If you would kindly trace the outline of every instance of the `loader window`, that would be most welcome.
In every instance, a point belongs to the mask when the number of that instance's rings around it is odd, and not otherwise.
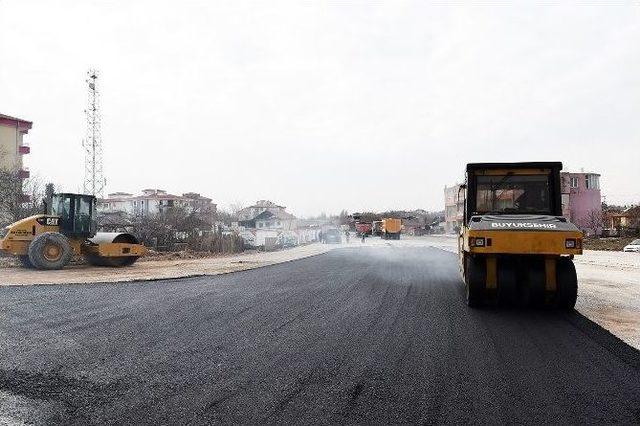
[[[79,197],[75,199],[75,203],[74,232],[78,234],[91,234],[91,199],[83,197]]]
[[[60,216],[63,220],[69,217],[70,213],[71,205],[71,201],[70,197],[56,196],[52,199],[50,210],[50,214]]]
[[[476,214],[488,214],[492,213],[499,214],[551,214],[551,201],[549,175],[507,175],[498,176],[476,176],[477,185],[476,196]]]

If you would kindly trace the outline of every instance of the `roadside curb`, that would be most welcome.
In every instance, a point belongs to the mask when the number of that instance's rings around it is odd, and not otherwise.
[[[225,275],[242,272],[284,264],[326,254],[332,250],[322,252],[309,254],[301,257],[281,261],[256,264],[245,262],[250,267],[234,270],[227,270],[218,272],[206,273],[195,273],[180,275],[173,277],[161,277],[137,278],[108,281],[75,282],[59,283],[49,283],[37,282],[25,284],[0,284],[0,288],[42,286],[80,286],[103,285],[111,285],[131,283],[140,283],[175,280],[182,280],[201,277],[213,277],[221,275]],[[243,265],[243,262],[238,263]]]

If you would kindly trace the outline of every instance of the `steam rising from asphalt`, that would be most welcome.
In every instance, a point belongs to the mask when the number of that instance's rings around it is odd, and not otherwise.
[[[441,277],[447,277],[453,281],[458,281],[459,277],[456,255],[457,250],[455,237],[449,236],[434,236],[412,237],[403,235],[400,240],[384,240],[376,236],[367,237],[363,244],[360,238],[351,237],[350,242],[346,243],[344,237],[342,244],[336,245],[332,251],[335,255],[354,256],[362,259],[362,267],[371,269],[371,259],[389,266],[385,269],[375,268],[376,278],[391,279],[397,279],[399,270],[405,268],[408,263],[422,263],[434,255],[434,251],[441,252],[442,262],[435,263],[431,262],[430,273]],[[413,250],[403,250],[403,248],[413,248]],[[383,273],[388,276],[379,276]]]

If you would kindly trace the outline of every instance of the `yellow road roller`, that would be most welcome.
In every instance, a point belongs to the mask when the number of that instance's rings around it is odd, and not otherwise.
[[[16,222],[0,230],[0,252],[17,256],[25,267],[46,270],[61,269],[69,263],[73,255],[83,255],[90,264],[98,266],[108,266],[119,267],[131,265],[140,257],[146,254],[148,250],[133,235],[126,233],[97,233],[96,206],[96,197],[89,195],[63,193],[54,195],[45,209],[45,214],[31,216]]]
[[[582,254],[583,233],[562,215],[560,172],[563,164],[559,162],[528,162],[524,163],[471,163],[466,166],[466,182],[460,188],[460,196],[464,196],[463,225],[458,239],[459,265],[465,283],[467,304],[472,307],[485,305],[508,304],[535,306],[547,306],[570,310],[574,308],[577,296],[577,277],[572,257]]]

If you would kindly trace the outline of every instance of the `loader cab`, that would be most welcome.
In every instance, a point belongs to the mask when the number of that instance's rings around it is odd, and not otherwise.
[[[68,193],[53,194],[50,206],[48,210],[49,214],[60,217],[60,232],[67,236],[77,238],[92,238],[96,233],[97,228],[96,209],[96,197],[91,195],[76,194]]]
[[[466,176],[466,184],[461,188],[465,190],[465,208],[463,220],[466,226],[473,216],[492,215],[539,215],[562,216],[560,173],[563,164],[559,162],[528,162],[526,163],[471,163],[467,165]]]

